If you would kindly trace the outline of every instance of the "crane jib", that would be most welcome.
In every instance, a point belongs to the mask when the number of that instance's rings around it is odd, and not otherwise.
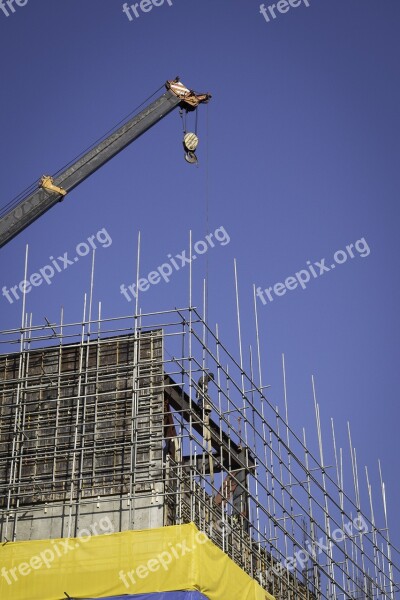
[[[0,220],[0,247],[4,245],[26,227],[54,205],[54,204],[63,199],[63,196],[59,194],[50,194],[41,189],[39,189],[24,200],[2,218]]]
[[[172,81],[168,81],[166,85],[167,90],[159,97],[106,138],[78,159],[53,180],[50,176],[43,176],[38,188],[32,193],[21,201],[0,219],[0,247],[2,247],[58,202],[62,200],[66,194],[82,182],[178,106],[182,106],[189,110],[196,108],[200,103],[207,102],[211,96],[207,94],[197,94],[184,86],[178,79]]]

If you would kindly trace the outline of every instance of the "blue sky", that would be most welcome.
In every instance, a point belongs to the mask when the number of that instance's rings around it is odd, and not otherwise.
[[[254,343],[252,284],[267,289],[324,258],[330,267],[335,252],[363,238],[371,251],[363,256],[357,251],[343,264],[272,300],[258,303],[264,361],[264,380],[272,385],[270,400],[282,406],[281,353],[286,356],[291,424],[299,433],[304,425],[316,445],[310,374],[315,376],[324,429],[329,435],[330,417],[334,416],[340,444],[347,449],[346,424],[350,420],[361,473],[367,463],[378,502],[378,457],[383,461],[393,539],[400,546],[398,457],[399,315],[398,191],[399,187],[399,89],[398,77],[400,4],[392,0],[311,0],[267,22],[260,13],[258,0],[176,0],[128,20],[120,0],[31,0],[8,16],[0,12],[0,34],[2,90],[0,102],[1,207],[46,172],[52,174],[112,127],[166,81],[179,74],[186,85],[213,94],[212,102],[199,114],[199,168],[187,166],[181,151],[182,125],[175,111],[0,251],[0,284],[9,288],[22,280],[26,242],[30,246],[30,273],[49,263],[49,257],[72,253],[77,245],[104,228],[113,242],[97,252],[95,298],[103,301],[104,316],[125,315],[134,309],[120,292],[120,285],[134,282],[137,232],[142,234],[142,274],[148,273],[188,246],[188,232],[192,228],[194,240],[206,239],[207,223],[211,232],[223,226],[231,241],[211,249],[194,264],[195,297],[200,304],[202,279],[208,267],[210,323],[219,323],[222,340],[237,354],[233,262],[237,258],[245,348]],[[81,319],[82,298],[89,285],[90,257],[81,260],[27,295],[27,307],[37,322],[58,320],[61,304],[69,322]],[[142,295],[140,305],[145,311],[188,305],[188,269],[180,269],[168,284],[161,282]],[[21,303],[0,297],[0,329],[18,326],[21,318]]]

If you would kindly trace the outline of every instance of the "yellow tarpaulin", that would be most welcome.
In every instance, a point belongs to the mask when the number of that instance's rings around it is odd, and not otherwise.
[[[246,574],[225,554],[192,524],[163,528],[75,538],[7,543],[0,546],[0,600],[65,600],[68,596],[74,599],[87,598],[103,598],[110,596],[181,590],[197,590],[212,600],[274,600],[253,579]]]

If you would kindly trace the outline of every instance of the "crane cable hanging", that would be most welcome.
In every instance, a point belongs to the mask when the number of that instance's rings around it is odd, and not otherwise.
[[[185,159],[188,163],[193,164],[198,164],[198,160],[195,151],[199,143],[199,139],[197,134],[198,130],[198,109],[196,106],[195,111],[195,132],[187,132],[187,110],[182,108],[179,110],[182,121],[183,131],[183,145],[185,152]]]
[[[210,233],[209,216],[210,193],[209,176],[209,107],[207,104],[206,111],[206,186],[205,195],[206,229],[206,233],[208,237]],[[207,319],[209,312],[209,256],[207,252],[206,257],[206,305]],[[208,329],[206,329],[206,344],[208,348]]]
[[[210,482],[213,490],[215,480],[214,457],[212,449],[210,419],[212,409],[212,405],[208,395],[207,396],[208,400],[204,417],[203,435],[206,447],[206,452],[208,456],[208,462],[210,478]],[[209,225],[209,200],[210,196],[209,175],[209,108],[207,104],[206,111],[206,137],[205,180],[205,217],[206,239],[209,239],[210,228]],[[204,312],[203,316],[205,323],[209,318],[209,259],[207,253],[205,258],[206,262],[205,269]],[[204,368],[207,374],[205,377],[209,383],[214,380],[214,374],[209,371],[208,366],[208,355],[206,352]],[[204,332],[205,340],[205,346],[209,348],[208,341],[209,333],[207,325]],[[198,119],[198,115],[196,110],[196,118],[195,131],[197,136]],[[208,391],[208,382],[207,384],[207,393]]]

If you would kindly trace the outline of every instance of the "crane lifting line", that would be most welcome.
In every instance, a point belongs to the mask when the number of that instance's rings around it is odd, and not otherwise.
[[[125,122],[141,108],[145,105],[157,94],[165,87],[161,85],[156,91],[147,98],[122,119],[113,127],[96,140],[88,147],[58,170],[54,175],[55,178],[62,172],[76,161],[81,158],[84,154],[92,149],[99,143],[106,139],[106,137],[116,131],[118,127],[122,125]],[[29,186],[6,204],[0,208],[0,218],[4,216],[8,212],[19,204],[20,201],[34,191],[38,187],[37,180]]]
[[[206,111],[206,165],[205,174],[206,180],[205,201],[206,235],[209,235],[210,231],[209,218],[210,190],[209,179],[210,179],[209,174],[209,107],[207,104]],[[207,252],[206,257],[206,288],[205,307],[207,318],[209,314],[209,257]],[[206,344],[208,344],[208,331],[206,328]]]

